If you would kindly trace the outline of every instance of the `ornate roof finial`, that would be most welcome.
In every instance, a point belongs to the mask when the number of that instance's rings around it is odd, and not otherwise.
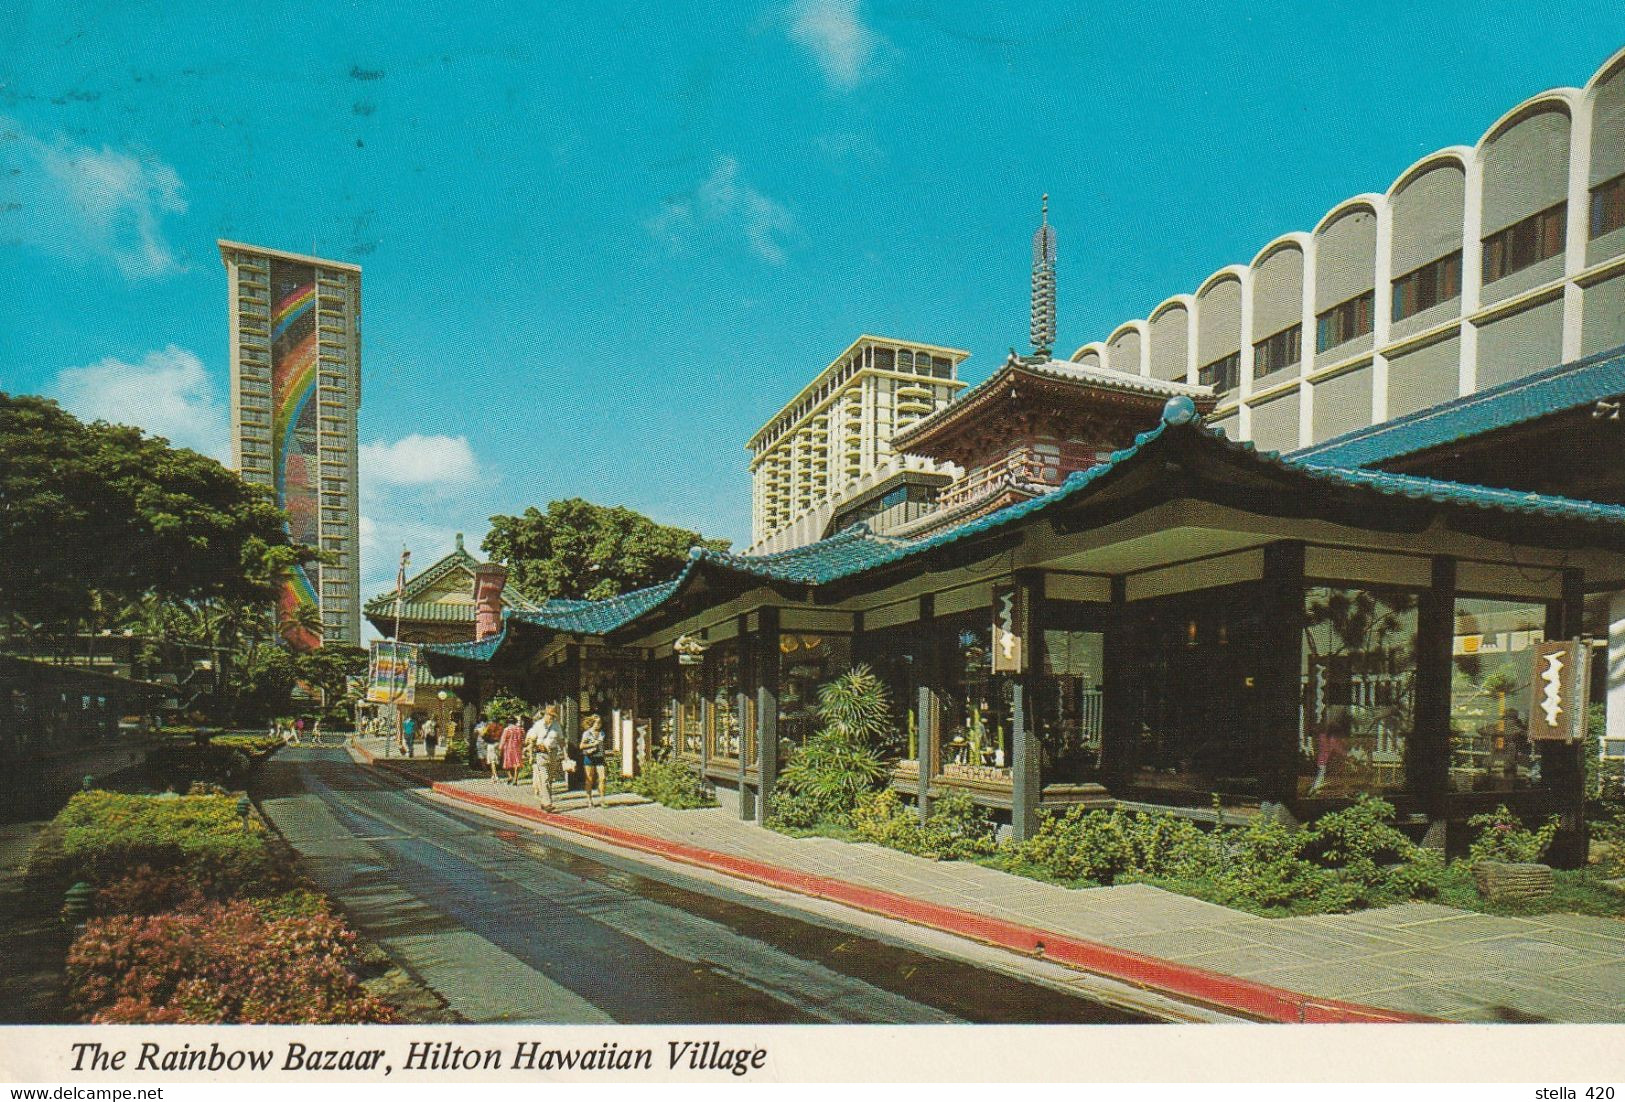
[[[1054,228],[1047,221],[1048,194],[1042,195],[1041,224],[1033,239],[1032,297],[1030,337],[1035,356],[1047,361],[1052,354],[1056,338],[1056,239]]]

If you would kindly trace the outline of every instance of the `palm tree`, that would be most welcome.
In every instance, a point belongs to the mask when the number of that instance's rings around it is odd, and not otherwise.
[[[280,629],[282,636],[291,643],[295,634],[301,632],[306,633],[320,641],[323,636],[324,628],[320,610],[315,604],[307,601],[299,601],[283,616]]]

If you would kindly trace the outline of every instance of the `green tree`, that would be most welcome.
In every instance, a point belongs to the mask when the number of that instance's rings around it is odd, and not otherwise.
[[[170,602],[269,601],[288,566],[311,554],[290,544],[282,515],[265,489],[249,485],[215,461],[129,427],[97,422],[86,425],[44,398],[0,394],[0,561],[6,562],[7,584],[0,588],[0,614],[8,625],[51,634],[107,625],[118,611],[149,598]]]
[[[781,812],[799,813],[803,819],[829,818],[839,821],[847,819],[861,796],[882,786],[888,772],[878,749],[892,733],[891,713],[884,684],[866,664],[860,664],[820,688],[817,711],[822,727],[793,751],[780,777],[780,786],[798,806],[781,808]],[[810,821],[789,824],[811,826]]]
[[[668,580],[682,568],[692,547],[727,550],[729,541],[708,539],[695,532],[659,524],[628,508],[599,506],[580,499],[550,502],[545,513],[532,506],[521,515],[491,517],[491,530],[481,545],[485,552],[510,568],[510,582],[523,595],[538,601],[552,598],[603,599]]]

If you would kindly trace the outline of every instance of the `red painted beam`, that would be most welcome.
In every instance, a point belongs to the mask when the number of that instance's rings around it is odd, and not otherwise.
[[[1377,1023],[1434,1022],[1438,1019],[1333,999],[1324,999],[1253,981],[881,890],[639,833],[600,822],[571,817],[471,791],[443,782],[432,782],[432,790],[447,797],[688,864],[924,926],[1060,963],[1119,981],[1263,1021],[1319,1023]],[[410,774],[408,767],[385,761],[384,767]],[[363,747],[362,755],[375,760]]]

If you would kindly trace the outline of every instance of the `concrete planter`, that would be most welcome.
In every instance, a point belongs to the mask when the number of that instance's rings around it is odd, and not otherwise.
[[[1544,864],[1491,861],[1478,861],[1471,867],[1479,893],[1489,901],[1504,903],[1534,902],[1549,897],[1552,893],[1554,885],[1552,868]]]

